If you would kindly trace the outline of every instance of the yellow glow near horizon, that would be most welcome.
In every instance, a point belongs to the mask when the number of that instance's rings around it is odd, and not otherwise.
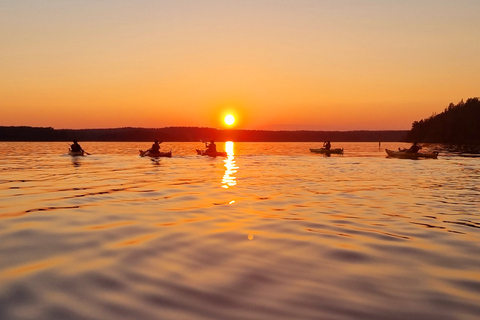
[[[225,116],[224,120],[225,124],[229,125],[230,126],[234,124],[235,122],[235,117],[231,114],[229,114]]]

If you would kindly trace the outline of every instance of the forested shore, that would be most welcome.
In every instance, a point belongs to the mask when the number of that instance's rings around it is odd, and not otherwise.
[[[85,141],[116,141],[135,142],[152,141],[156,139],[161,141],[184,142],[209,141],[209,140],[222,141],[249,142],[308,142],[331,141],[354,142],[391,142],[406,141],[408,130],[390,130],[370,131],[366,130],[350,131],[308,131],[304,130],[296,131],[241,130],[205,128],[197,127],[138,128],[129,127],[125,128],[97,129],[56,129],[49,127],[3,126],[0,130],[0,141],[70,141],[74,140]]]
[[[426,143],[437,143],[457,145],[480,145],[480,103],[479,98],[471,98],[464,102],[463,100],[456,104],[450,103],[441,114],[434,114],[428,118],[413,122],[412,127],[407,136],[407,140],[412,141],[416,141]]]

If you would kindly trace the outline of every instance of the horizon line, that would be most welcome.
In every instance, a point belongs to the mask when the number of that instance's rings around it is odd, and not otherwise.
[[[192,126],[177,126],[155,127],[138,127],[134,126],[112,127],[83,128],[55,128],[51,126],[41,126],[19,125],[0,125],[0,128],[33,128],[42,129],[65,130],[105,130],[128,129],[137,129],[154,130],[174,128],[186,128],[209,129],[213,130],[238,131],[259,131],[282,132],[300,132],[304,131],[321,132],[367,132],[390,131],[409,131],[412,129],[362,129],[340,130],[331,130],[309,129],[294,129],[296,130],[288,129],[252,129],[230,128],[216,128],[212,127]]]

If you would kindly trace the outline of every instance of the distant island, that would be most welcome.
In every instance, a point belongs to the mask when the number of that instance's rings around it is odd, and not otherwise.
[[[0,126],[0,141],[70,141],[74,140],[85,141],[107,141],[140,142],[158,140],[168,142],[193,142],[213,140],[217,141],[254,142],[317,142],[330,141],[353,142],[393,142],[406,141],[408,130],[391,130],[369,131],[365,130],[351,131],[307,131],[303,130],[295,131],[242,130],[205,128],[197,127],[138,128],[127,127],[123,128],[99,129],[56,129],[49,127],[5,126]]]
[[[462,101],[455,105],[452,102],[441,114],[434,114],[430,117],[413,123],[410,131],[407,136],[407,141],[414,141],[426,143],[439,143],[457,145],[480,145],[480,103],[479,98],[469,98],[466,102]]]

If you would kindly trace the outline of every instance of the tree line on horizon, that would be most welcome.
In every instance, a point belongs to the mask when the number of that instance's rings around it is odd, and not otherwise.
[[[480,145],[480,102],[478,97],[470,98],[465,102],[462,100],[456,104],[450,103],[441,114],[433,114],[428,118],[413,122],[412,127],[407,136],[407,141],[414,141],[426,143],[439,143],[461,145]]]
[[[105,129],[55,129],[50,127],[2,126],[0,130],[0,141],[70,141],[74,140],[85,141],[109,141],[142,142],[157,140],[167,142],[191,142],[208,141],[263,142],[321,142],[326,141],[349,142],[396,142],[405,141],[408,130],[388,130],[370,131],[366,130],[348,131],[309,131],[305,130],[293,131],[243,130],[227,129],[222,130],[213,128],[189,127],[143,128],[134,128],[130,127]]]
[[[437,143],[461,145],[480,145],[480,102],[478,97],[463,100],[456,104],[450,103],[441,114],[433,114],[428,118],[413,122],[411,130],[382,130],[370,131],[366,130],[346,131],[313,131],[309,130],[285,131],[220,129],[200,127],[133,128],[134,127],[99,129],[56,129],[49,127],[10,126],[0,126],[0,141],[110,141],[143,142],[156,140],[174,142],[221,141],[252,142],[319,142],[326,141],[349,142],[404,142]]]

